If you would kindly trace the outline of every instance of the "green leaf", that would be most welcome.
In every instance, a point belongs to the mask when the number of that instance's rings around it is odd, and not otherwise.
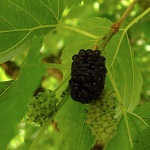
[[[63,53],[61,59],[63,60],[62,63],[67,65],[67,66],[71,65],[72,61],[72,57],[73,55],[78,53],[80,49],[85,49],[89,48],[94,49],[94,45],[96,41],[99,37],[100,36],[102,36],[108,32],[110,28],[111,24],[112,23],[108,20],[104,18],[100,18],[94,17],[90,19],[84,19],[80,25],[79,24],[79,29],[81,29],[81,31],[77,29],[77,31],[75,32],[72,31],[72,34],[70,36],[65,49],[64,48]],[[82,31],[85,31],[85,33],[80,32]],[[90,33],[91,35],[88,34]],[[71,28],[70,30],[72,30]]]
[[[32,0],[29,1],[25,0],[9,0],[7,1],[1,1],[0,10],[0,59],[0,63],[2,63],[17,55],[21,53],[28,48],[29,43],[31,38],[36,35],[44,35],[53,30],[57,25],[60,18],[62,14],[63,8],[63,4],[62,0],[51,0],[47,1],[43,0],[38,1]]]
[[[11,139],[16,133],[16,129],[17,125],[24,116],[26,111],[27,106],[36,88],[39,86],[41,79],[42,76],[45,71],[44,66],[42,63],[40,53],[40,49],[42,45],[43,40],[36,38],[33,42],[33,43],[28,54],[21,67],[21,70],[19,75],[16,81],[4,92],[3,93],[0,98],[0,121],[1,119],[0,128],[0,145],[1,149],[6,149],[7,144],[8,144]]]
[[[96,41],[99,36],[103,36],[105,34],[109,31],[109,27],[111,26],[111,22],[108,20],[104,18],[94,18],[90,19],[85,19],[81,22],[80,26],[79,26],[81,30],[79,30],[77,29],[75,33],[74,30],[75,29],[65,27],[66,29],[73,30],[69,37],[68,41],[61,57],[62,61],[62,63],[68,67],[69,65],[71,69],[72,57],[73,55],[78,53],[80,49],[85,49],[89,48],[94,49],[94,45]],[[63,73],[64,79],[67,75],[67,78],[70,74],[70,70],[68,71],[64,71]],[[68,83],[67,83],[63,85],[60,91],[62,92],[65,87],[67,87]],[[65,31],[64,28],[63,30]]]
[[[148,128],[147,128],[141,132],[139,136],[138,137],[137,139],[136,137],[136,143],[134,147],[133,146],[133,150],[150,150],[150,137],[149,139],[150,135],[150,127]]]
[[[13,82],[13,80],[10,81],[0,82],[0,96]]]
[[[138,107],[135,109],[134,113],[142,117],[148,124],[150,127],[150,102],[147,102],[145,103],[139,107]]]
[[[142,78],[140,73],[135,63],[133,52],[130,46],[128,39],[127,34],[125,34],[123,29],[121,29],[111,40],[108,44],[104,52],[102,52],[106,58],[106,62],[111,71],[113,78],[121,96],[123,105],[126,109],[132,112],[135,109],[139,102],[140,96],[140,92],[142,84]],[[110,21],[104,18],[93,18],[89,19],[83,20],[83,23],[79,25],[79,29],[77,28],[76,30],[71,28],[66,27],[66,29],[69,29],[77,32],[73,32],[71,36],[70,36],[66,47],[63,52],[62,57],[62,63],[67,66],[71,65],[72,61],[72,57],[73,55],[78,53],[80,49],[87,49],[89,48],[94,49],[95,45],[96,44],[99,37],[103,37],[106,33],[108,33],[112,24]],[[127,125],[128,123],[130,128],[130,126],[135,125],[133,121],[134,120],[132,115],[128,114],[128,118],[127,123],[125,122],[124,118],[122,118],[120,123],[119,124],[118,133],[121,139],[122,137],[120,136],[126,135],[124,140],[122,141],[127,141],[125,150],[130,147],[129,138],[127,130]],[[111,86],[108,77],[107,78],[106,86],[110,87]],[[66,71],[63,75],[70,74],[70,71]],[[118,143],[118,147],[119,147],[121,141],[117,141],[114,145]],[[139,124],[139,128],[140,128],[144,129],[145,125],[144,127]],[[102,42],[102,38],[98,43],[99,44]],[[66,131],[61,131],[65,134]],[[132,132],[136,132],[135,136],[137,132],[138,131],[134,131]],[[125,130],[120,130],[123,128]],[[134,129],[138,130],[138,128]]]
[[[134,112],[134,113],[140,117],[141,117],[142,121],[134,115],[133,114],[129,114],[127,115],[128,119],[129,129],[130,127],[131,136],[133,141],[133,145],[135,142],[135,138],[138,136],[140,136],[142,130],[143,130],[147,127],[142,120],[143,120],[149,125],[150,125],[150,115],[149,117],[150,111],[150,102],[148,103],[146,103],[139,107],[138,106]],[[120,144],[122,148],[121,149],[124,150],[129,150],[131,149],[128,135],[127,128],[126,126],[124,117],[123,116],[119,124],[117,129],[117,133],[114,137],[110,143],[109,142],[105,149],[108,150],[112,150],[112,148],[116,150],[120,150],[120,146]]]
[[[55,119],[58,123],[58,126],[61,131],[62,132],[65,144],[68,150],[90,150],[94,145],[96,140],[94,136],[92,136],[87,125],[85,124],[86,116],[85,109],[86,111],[87,105],[84,105],[77,102],[72,101],[72,100],[70,97],[59,112]]]
[[[140,73],[135,63],[134,56],[126,33],[125,36],[122,28],[111,40],[107,46],[104,52],[105,58],[106,56],[106,61],[112,73],[122,99],[124,107],[132,112],[137,105],[138,105],[140,97],[140,93],[142,84],[142,78]],[[66,64],[67,66],[71,65],[72,61],[72,57],[75,53],[76,55],[80,49],[85,49],[89,48],[94,49],[94,45],[98,37],[102,37],[104,35],[109,31],[112,24],[110,21],[104,18],[97,18],[95,17],[91,19],[85,19],[81,25],[80,23],[79,29],[87,33],[84,33],[77,29],[76,32],[73,32],[68,41],[67,45],[62,54],[63,64]],[[102,38],[98,43],[99,45],[102,41]],[[107,81],[106,85],[110,85]]]
[[[143,82],[142,77],[137,67],[134,59],[134,55],[132,49],[131,49],[127,34],[124,35],[123,31],[121,30],[110,42],[106,48],[106,52],[107,62],[108,63],[118,88],[123,101],[123,104],[126,109],[130,111],[133,111],[138,104],[140,99],[140,95],[141,87]]]

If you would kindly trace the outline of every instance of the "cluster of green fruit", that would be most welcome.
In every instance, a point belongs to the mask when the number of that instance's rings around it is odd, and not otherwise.
[[[112,90],[108,89],[107,90],[105,89],[99,98],[91,103],[89,106],[87,116],[86,123],[89,127],[91,131],[92,134],[96,136],[97,140],[98,140],[104,144],[105,144],[110,141],[114,134],[116,129],[118,120],[113,117],[115,116],[116,100],[115,94]]]
[[[47,92],[41,93],[40,93],[31,100],[29,105],[27,109],[27,111],[28,121],[36,123],[38,125],[43,125],[52,114],[55,111],[57,102],[58,102],[58,99],[54,96],[56,95],[52,95],[50,90],[45,91]]]

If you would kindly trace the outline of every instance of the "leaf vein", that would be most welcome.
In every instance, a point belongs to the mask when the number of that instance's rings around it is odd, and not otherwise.
[[[57,13],[58,19],[60,16],[59,17],[60,13],[59,15],[60,8],[60,5],[59,0],[57,0],[58,5],[56,6],[58,6]]]
[[[11,1],[9,0],[7,1],[9,2],[17,8],[32,18],[37,24],[42,25],[40,23],[36,18],[26,11]]]
[[[41,1],[41,0],[38,1],[43,4],[54,16],[57,22],[58,22],[58,19],[51,6],[51,2],[49,0],[50,7],[52,8],[50,8],[42,2]]]
[[[66,116],[69,112],[70,109],[74,106],[75,102],[71,105],[70,104],[70,108],[69,106],[66,112],[62,118],[62,125],[64,126],[65,121],[64,121]]]
[[[126,36],[129,48],[130,52],[131,59],[132,73],[132,91],[131,89],[132,93],[130,95],[130,102],[129,100],[128,107],[129,107],[132,101],[131,100],[132,100],[132,96],[135,94],[133,93],[134,89],[135,77],[134,73],[133,60],[133,55],[132,54],[130,45],[129,40],[127,35],[127,31],[126,33]]]
[[[10,25],[15,29],[17,28],[11,23],[9,23],[11,22],[1,16],[0,17],[0,18]]]
[[[82,126],[79,137],[78,142],[77,150],[78,149],[80,149],[79,145],[80,147],[80,141],[82,136],[83,130],[85,119],[84,120],[82,124],[81,122]]]
[[[148,109],[150,108],[150,106],[146,108],[137,113],[137,114],[141,114],[142,113]]]
[[[57,24],[53,24],[55,25],[43,25],[32,28],[25,28],[21,29],[9,30],[0,31],[0,33],[8,33],[12,32],[25,31],[33,31],[39,29],[46,28],[57,27]]]
[[[112,61],[111,65],[110,65],[109,69],[111,69],[112,65],[113,67],[114,62],[117,57],[119,50],[121,44],[125,33],[123,31],[123,33],[120,39],[115,53],[114,58]]]
[[[10,48],[0,53],[1,56],[3,54],[8,52],[6,51],[10,51],[9,50],[16,47],[17,46],[24,40],[29,36],[30,32],[28,32],[22,39],[13,46]]]

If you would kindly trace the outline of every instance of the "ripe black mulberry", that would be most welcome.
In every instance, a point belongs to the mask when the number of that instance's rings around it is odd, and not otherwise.
[[[83,103],[83,104],[90,103],[98,98],[102,92],[104,88],[105,79],[107,71],[105,65],[105,57],[100,55],[100,51],[99,50],[95,50],[87,49],[88,50],[81,49],[78,54],[73,56],[72,58],[73,62],[72,63],[71,74],[71,78],[69,81],[69,83],[71,91],[70,93],[73,100]]]

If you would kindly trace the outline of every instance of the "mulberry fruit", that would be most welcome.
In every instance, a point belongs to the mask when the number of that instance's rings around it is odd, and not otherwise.
[[[28,121],[36,123],[38,125],[43,125],[51,115],[55,109],[56,107],[56,105],[58,101],[58,99],[54,96],[52,95],[51,97],[51,92],[52,91],[48,90],[47,91],[43,93],[39,93],[37,96],[33,97],[33,98],[29,104],[28,108],[27,109],[27,119]]]
[[[70,94],[73,100],[83,103],[83,104],[90,103],[94,100],[98,98],[102,92],[104,88],[105,79],[107,71],[105,65],[105,57],[101,56],[99,50],[93,50],[89,49],[85,50],[81,49],[78,54],[73,56],[72,58],[73,62],[72,63],[71,74],[71,78],[69,81],[70,88],[71,90]]]
[[[101,95],[97,100],[92,102],[89,106],[87,116],[86,123],[89,127],[91,131],[92,134],[95,135],[97,140],[98,140],[104,144],[108,143],[114,135],[115,132],[117,127],[118,120],[119,119],[114,117],[115,115],[116,99],[115,94],[112,90],[108,89],[105,89]]]

